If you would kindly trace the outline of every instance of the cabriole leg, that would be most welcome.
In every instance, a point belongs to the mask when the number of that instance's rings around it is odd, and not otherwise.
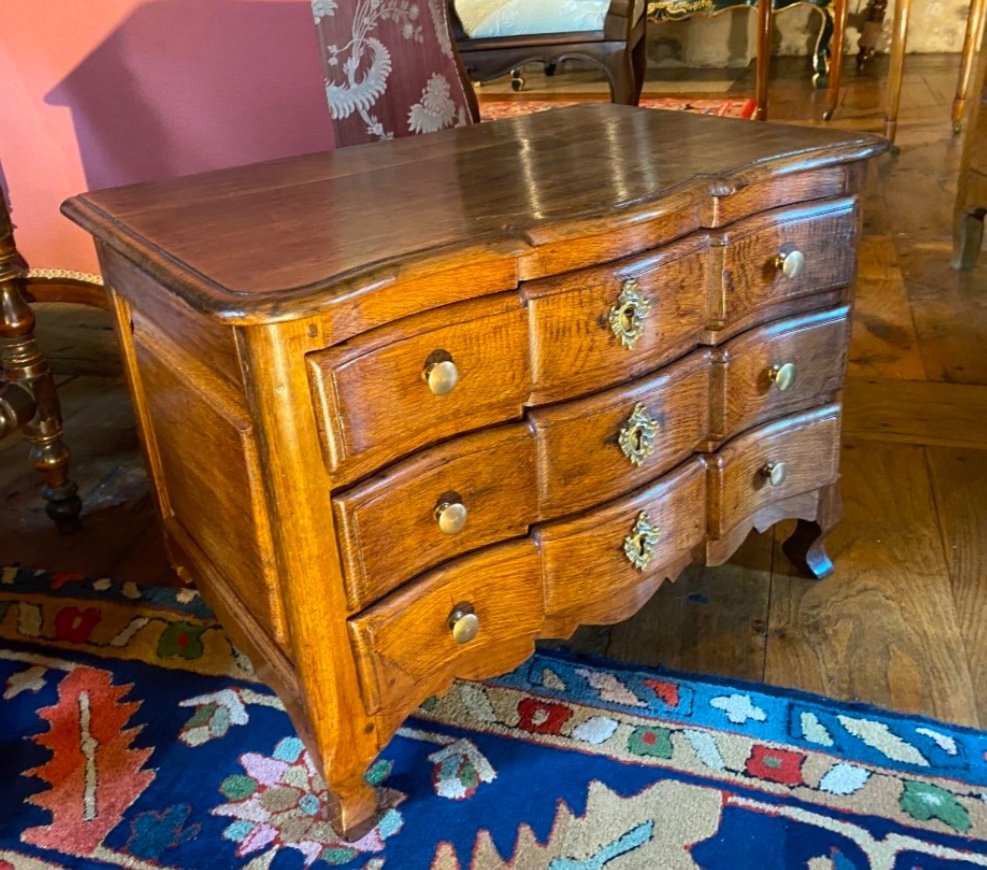
[[[842,504],[837,487],[833,484],[821,491],[816,521],[798,520],[795,532],[782,544],[782,550],[795,567],[802,572],[816,579],[822,579],[833,573],[833,564],[824,547],[825,538],[840,519]]]

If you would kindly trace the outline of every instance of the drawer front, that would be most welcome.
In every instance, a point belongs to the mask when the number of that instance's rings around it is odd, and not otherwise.
[[[543,591],[541,563],[533,541],[527,539],[490,548],[445,565],[349,621],[365,698],[369,711],[403,716],[428,695],[443,692],[454,678],[481,679],[511,670],[531,654],[543,620]]]
[[[589,269],[522,285],[522,292],[528,303],[531,329],[533,400],[540,403],[587,393],[654,370],[660,363],[677,357],[699,342],[707,314],[707,238],[699,234],[648,255],[630,258],[606,267]]]
[[[628,386],[579,400],[532,411],[531,419],[537,434],[539,497],[543,519],[577,512],[631,491],[685,460],[708,435],[710,351],[702,349],[667,367],[659,375],[648,377]]]
[[[720,237],[725,243],[722,262],[723,322],[730,324],[754,324],[759,318],[759,309],[812,294],[845,287],[852,281],[855,265],[857,218],[856,199],[848,198],[767,213],[739,223]]]
[[[545,564],[546,614],[549,620],[565,626],[567,618],[579,623],[613,622],[630,614],[650,595],[669,567],[687,557],[704,538],[706,525],[706,462],[697,456],[650,486],[616,502],[571,520],[549,523],[537,530]]]
[[[842,307],[786,320],[745,333],[714,354],[718,358],[713,371],[721,369],[725,378],[722,409],[714,409],[713,439],[729,437],[763,421],[828,401],[841,387],[844,379],[849,328],[849,307]]]
[[[519,423],[465,436],[426,451],[333,498],[345,571],[348,600],[353,611],[364,608],[415,575],[444,561],[485,545],[525,534],[538,517],[534,440],[528,426]]]
[[[724,535],[739,522],[767,505],[835,482],[837,478],[840,440],[840,405],[832,404],[757,428],[730,442],[710,459],[710,538],[716,539]]]
[[[461,432],[519,417],[530,388],[527,326],[524,309],[515,293],[441,308],[372,332],[343,345],[309,355],[309,364],[328,464],[337,482],[346,482],[423,446]]]

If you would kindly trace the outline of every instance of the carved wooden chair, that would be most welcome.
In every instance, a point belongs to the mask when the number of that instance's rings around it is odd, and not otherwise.
[[[447,13],[446,0],[311,0],[324,62],[326,94],[337,146],[353,145],[461,126],[480,120],[475,96],[455,55]]]
[[[449,0],[454,37],[468,77],[481,83],[517,69],[524,63],[542,62],[550,68],[564,59],[578,59],[600,66],[608,77],[612,100],[617,103],[637,105],[643,84],[646,63],[645,0]]]
[[[46,301],[81,301],[97,305],[102,298],[99,287],[90,284],[81,276],[43,272],[31,277],[24,261],[16,249],[12,223],[6,200],[0,190],[0,358],[3,364],[0,379],[0,438],[19,429],[31,446],[29,459],[44,479],[43,495],[48,515],[66,532],[77,526],[82,506],[77,486],[68,476],[70,454],[62,439],[62,417],[54,380],[47,361],[34,336],[35,318],[28,301],[43,295]]]

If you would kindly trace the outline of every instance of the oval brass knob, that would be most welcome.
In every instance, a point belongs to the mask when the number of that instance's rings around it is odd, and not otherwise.
[[[797,371],[794,363],[789,362],[778,365],[774,365],[769,369],[768,376],[771,381],[782,392],[789,390],[794,385]]]
[[[786,278],[793,279],[802,274],[806,265],[806,259],[804,254],[797,249],[779,253],[775,258],[774,265]]]
[[[454,640],[460,644],[468,643],[475,638],[479,630],[479,619],[470,603],[462,603],[456,605],[449,617],[449,624]]]
[[[454,361],[450,358],[427,363],[423,373],[425,379],[431,392],[436,395],[445,395],[452,391],[458,383],[459,377],[458,369]]]
[[[767,479],[771,486],[777,487],[783,484],[787,477],[787,464],[784,462],[768,462],[761,468],[761,474]]]
[[[443,533],[452,535],[459,532],[465,527],[468,516],[468,511],[465,505],[460,501],[447,501],[443,500],[435,507],[435,516],[439,527]]]

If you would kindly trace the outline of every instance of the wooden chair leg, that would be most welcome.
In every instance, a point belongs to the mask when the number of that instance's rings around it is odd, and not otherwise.
[[[77,493],[77,485],[68,478],[70,453],[62,440],[62,418],[53,376],[34,336],[35,317],[22,292],[25,269],[13,242],[13,231],[6,205],[0,196],[0,361],[3,367],[0,382],[0,434],[19,428],[31,445],[30,456],[32,463],[45,479],[43,493],[47,513],[63,531],[70,531],[78,525],[82,505]]]
[[[954,134],[961,132],[976,66],[977,53],[982,41],[987,20],[987,0],[971,0],[956,92],[952,108],[952,122]]]
[[[888,82],[887,108],[885,122],[885,137],[894,145],[897,128],[908,28],[911,0],[898,0],[895,7],[892,44]]]
[[[758,22],[755,104],[754,119],[759,120],[767,120],[768,84],[771,55],[770,56],[773,17],[772,0],[757,0]]]
[[[827,93],[827,106],[823,116],[824,120],[830,120],[833,116],[838,105],[840,93],[840,80],[844,49],[844,42],[845,32],[848,15],[848,0],[833,0],[828,13],[833,15],[833,33],[830,51]]]
[[[869,0],[865,13],[865,17],[858,45],[858,53],[856,62],[857,72],[862,72],[867,64],[876,53],[876,49],[880,36],[886,13],[888,0]]]

